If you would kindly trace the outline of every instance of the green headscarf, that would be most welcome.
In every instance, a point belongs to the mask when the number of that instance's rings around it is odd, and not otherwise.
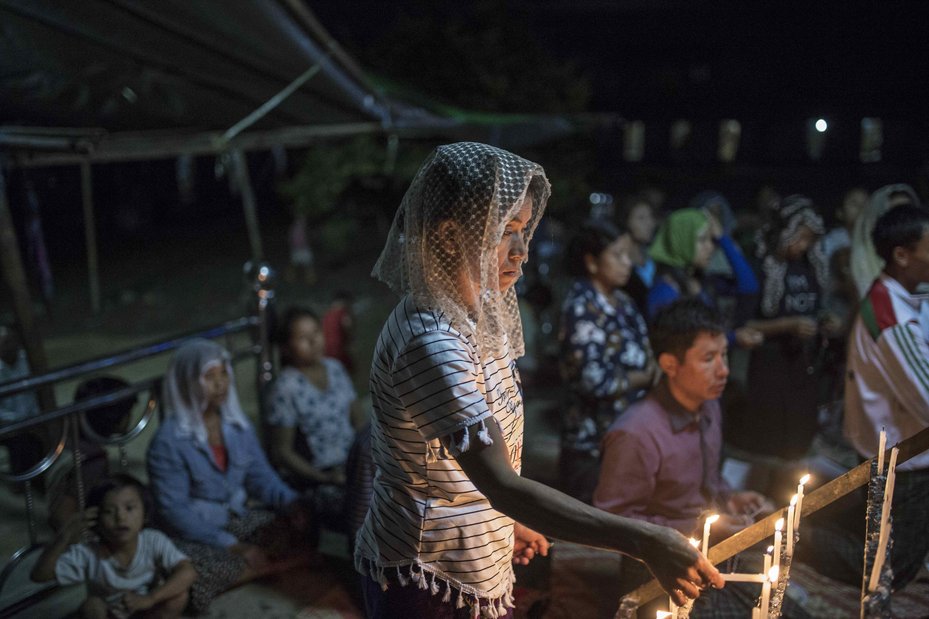
[[[648,251],[649,255],[658,263],[680,268],[685,268],[692,265],[695,254],[697,237],[700,233],[709,223],[707,216],[702,210],[688,208],[675,211],[662,223]]]

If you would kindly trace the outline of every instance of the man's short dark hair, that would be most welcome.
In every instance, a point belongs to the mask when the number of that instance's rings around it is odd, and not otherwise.
[[[649,334],[649,339],[656,358],[665,353],[671,354],[683,361],[687,350],[691,347],[700,333],[716,335],[726,332],[726,328],[719,313],[699,299],[692,298],[678,300],[659,310],[654,319]]]
[[[574,277],[587,277],[586,256],[590,255],[596,258],[600,256],[606,248],[617,240],[622,234],[622,229],[610,221],[599,219],[593,219],[585,222],[579,231],[570,241],[566,251],[565,264],[567,272]]]
[[[876,222],[872,234],[872,239],[876,252],[887,264],[891,264],[893,259],[893,251],[895,247],[901,247],[912,248],[922,237],[929,224],[929,210],[922,207],[911,205],[901,205],[891,209],[879,217]]]

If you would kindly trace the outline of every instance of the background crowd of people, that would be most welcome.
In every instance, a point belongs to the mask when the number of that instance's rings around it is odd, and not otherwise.
[[[370,590],[415,581],[430,594],[455,588],[471,610],[505,616],[511,582],[499,581],[491,594],[418,550],[398,551],[384,531],[417,510],[420,488],[440,463],[462,458],[462,465],[443,464],[450,518],[460,499],[506,504],[522,523],[526,505],[544,506],[558,525],[533,527],[564,538],[569,524],[590,516],[573,503],[534,488],[498,487],[502,473],[476,455],[500,440],[518,473],[522,433],[509,416],[521,405],[522,387],[510,355],[522,348],[522,331],[511,328],[517,298],[502,303],[499,316],[466,311],[456,320],[452,309],[486,302],[480,293],[453,299],[436,287],[432,271],[456,269],[471,248],[442,222],[470,221],[470,212],[421,215],[435,246],[415,274],[423,284],[400,278],[408,295],[420,284],[444,311],[427,330],[423,311],[401,302],[392,320],[423,322],[424,332],[386,325],[385,336],[423,342],[434,358],[419,370],[405,347],[381,340],[373,360],[374,412],[362,409],[352,375],[367,372],[367,361],[352,358],[352,295],[341,291],[323,317],[305,307],[291,307],[275,321],[279,371],[262,396],[259,415],[249,415],[240,405],[228,351],[211,341],[191,341],[175,352],[164,378],[164,417],[147,451],[148,486],[112,472],[95,438],[124,431],[133,400],[88,415],[83,482],[91,491],[85,512],[80,512],[71,474],[50,491],[49,523],[57,533],[33,571],[35,581],[91,582],[85,616],[168,616],[205,610],[216,595],[240,583],[311,562],[320,524],[359,534],[358,569],[371,576]],[[725,538],[768,514],[798,476],[808,470],[821,482],[873,454],[843,433],[848,337],[880,274],[895,257],[872,239],[881,216],[902,207],[923,213],[919,198],[910,186],[896,183],[875,190],[851,187],[831,210],[803,195],[769,196],[757,212],[735,208],[717,191],[703,191],[681,208],[666,213],[647,191],[628,196],[616,212],[601,209],[551,228],[565,230],[564,280],[546,273],[547,300],[558,307],[558,329],[551,334],[533,323],[542,313],[523,310],[527,333],[549,340],[543,347],[527,346],[530,356],[557,350],[555,359],[520,360],[529,382],[545,363],[556,363],[561,377],[559,489],[588,507],[693,535],[709,512],[724,514],[715,536]],[[503,408],[469,417],[460,410],[435,420],[420,455],[409,434],[424,431],[419,419],[391,428],[382,415],[437,415],[409,395],[434,389],[438,368],[465,363],[436,348],[451,328],[470,321],[476,330],[457,339],[482,338],[486,324],[515,348],[480,369],[499,392]],[[546,198],[531,173],[501,209],[500,227],[530,234],[540,221]],[[695,608],[695,616],[742,616],[753,601],[736,588],[706,596]],[[482,529],[486,544],[517,547],[516,559],[547,552],[547,543],[529,528],[497,538]],[[119,380],[101,376],[80,386],[76,400],[122,387]],[[843,537],[824,523],[813,539],[854,556]],[[11,377],[23,360],[6,330],[2,371]],[[925,545],[915,545],[896,585],[905,586],[925,556]],[[625,563],[623,586],[630,590],[649,576],[639,562]],[[483,418],[508,418],[507,434],[487,430]],[[12,420],[26,404],[5,401],[0,413]],[[473,573],[495,578],[508,571],[493,563]],[[530,271],[520,290],[538,290],[539,274]],[[517,200],[529,191],[535,208],[523,215]],[[532,500],[520,507],[501,497],[516,492]],[[451,271],[442,287],[461,287],[461,273]],[[504,167],[534,165],[494,153]],[[616,540],[604,546],[646,558]],[[911,403],[925,413],[929,404],[918,391]],[[432,553],[447,553],[448,540],[438,536]],[[531,253],[521,246],[513,251],[517,267]],[[403,521],[415,537],[433,530]],[[387,597],[378,604],[410,604],[412,599]],[[849,522],[859,517],[857,504],[844,507]],[[805,617],[803,609],[788,605],[786,616]],[[411,384],[409,392],[396,391],[400,377]],[[450,488],[475,481],[470,493]],[[702,572],[693,578],[708,584],[714,576]],[[622,528],[606,519],[600,531]],[[393,510],[409,501],[404,518]],[[917,470],[913,488],[926,486]],[[389,482],[374,483],[376,468]]]

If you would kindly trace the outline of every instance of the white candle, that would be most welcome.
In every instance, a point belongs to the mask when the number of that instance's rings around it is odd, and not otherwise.
[[[879,436],[879,446],[877,456],[877,475],[881,475],[883,470],[883,466],[884,454],[886,447],[886,432],[883,426]]]
[[[779,566],[780,561],[782,534],[781,532],[784,524],[784,518],[776,520],[775,527],[773,557],[773,566]]]
[[[794,541],[794,521],[795,509],[798,497],[795,494],[791,499],[787,515],[786,549],[785,551],[787,555],[792,556]]]
[[[774,546],[769,546],[763,556],[764,563],[763,566],[763,571],[766,575],[770,569],[772,560],[771,554],[773,551]]]
[[[763,584],[761,599],[761,615],[764,619],[768,619],[769,615],[769,608],[770,592],[772,583],[776,583],[779,575],[779,565],[773,565],[767,573],[767,578]]]
[[[804,494],[804,485],[810,481],[810,474],[806,474],[800,478],[797,489],[797,496],[798,498],[795,513],[795,521],[794,526],[795,530],[798,530],[801,517],[802,502]]]
[[[703,534],[702,548],[702,552],[706,557],[708,552],[709,546],[709,542],[710,532],[712,524],[718,520],[720,516],[716,514],[706,517]]]
[[[763,583],[766,579],[766,575],[762,573],[761,574],[739,573],[725,573],[721,575],[724,581],[729,582]]]
[[[657,619],[665,619],[671,617],[672,617],[673,613],[672,612],[664,611],[657,611],[656,618]]]
[[[886,549],[889,537],[889,519],[895,482],[895,467],[899,449],[895,447],[892,450],[885,485],[884,498],[881,516],[880,527],[879,541],[877,550],[869,580],[868,591],[874,591],[878,583],[886,553]]]

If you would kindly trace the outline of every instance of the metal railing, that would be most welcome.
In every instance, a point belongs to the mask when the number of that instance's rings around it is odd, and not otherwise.
[[[23,484],[29,542],[13,553],[0,573],[0,593],[15,569],[29,554],[42,546],[38,541],[33,482],[46,473],[62,456],[69,446],[73,457],[75,491],[79,510],[84,508],[85,487],[81,469],[82,457],[79,437],[83,437],[101,446],[116,446],[119,450],[122,469],[128,465],[125,446],[141,435],[156,413],[161,413],[160,393],[163,374],[131,382],[123,387],[46,411],[36,416],[0,426],[0,441],[25,432],[51,431],[54,435],[44,456],[35,464],[22,472],[0,471],[0,481],[12,484]],[[251,333],[251,342],[246,346],[233,349],[229,346],[233,364],[249,358],[256,358],[256,383],[259,390],[273,378],[273,365],[270,352],[268,318],[274,296],[273,287],[274,272],[265,263],[251,267],[246,264],[246,272],[252,281],[252,289],[257,298],[255,315],[233,320],[211,327],[84,361],[35,376],[12,380],[0,385],[0,399],[63,382],[83,379],[103,371],[147,359],[173,351],[195,338],[213,339],[245,333]],[[106,437],[98,435],[86,420],[84,413],[137,396],[147,391],[145,408],[135,425],[123,433]],[[42,600],[53,587],[48,587],[0,609],[0,618]]]

